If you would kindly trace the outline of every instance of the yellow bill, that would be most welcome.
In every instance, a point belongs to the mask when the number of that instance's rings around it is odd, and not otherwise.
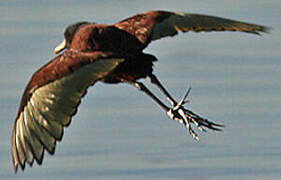
[[[66,40],[64,39],[59,45],[58,44],[54,50],[54,54],[57,54],[64,50],[66,47]]]

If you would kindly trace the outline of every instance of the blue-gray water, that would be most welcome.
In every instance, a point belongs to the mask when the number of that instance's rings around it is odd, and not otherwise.
[[[280,0],[263,1],[257,0],[225,1],[221,0],[215,1],[204,0],[196,1],[166,1],[162,0],[148,1],[98,1],[94,0],[80,1],[68,0],[56,1],[38,0],[10,1],[0,1],[0,52],[1,56],[0,77],[0,179],[104,179],[108,180],[119,179],[145,179],[178,180],[197,179],[201,180],[218,179],[281,179],[281,143],[280,139],[281,125],[281,31],[280,14],[281,4]],[[23,90],[33,72],[54,57],[52,53],[54,47],[63,37],[64,28],[70,23],[81,20],[95,21],[101,23],[112,23],[134,14],[152,9],[204,13],[262,24],[273,27],[271,33],[260,36],[238,33],[189,33],[153,42],[146,51],[155,54],[159,59],[155,66],[155,72],[170,91],[179,99],[189,85],[193,86],[190,97],[191,103],[187,107],[215,121],[227,125],[222,133],[200,133],[201,141],[195,142],[181,125],[169,119],[155,103],[134,88],[124,84],[108,85],[99,83],[92,87],[80,106],[78,113],[73,119],[72,124],[67,128],[62,142],[58,143],[55,155],[51,156],[46,153],[42,167],[36,164],[31,168],[27,167],[25,172],[13,173],[10,152],[10,140],[12,127]],[[156,94],[160,95],[155,87],[149,86]]]

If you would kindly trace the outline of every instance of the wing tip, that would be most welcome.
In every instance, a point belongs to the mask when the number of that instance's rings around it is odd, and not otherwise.
[[[11,152],[13,165],[14,173],[17,173],[18,169],[19,161],[18,157],[18,153],[16,149],[16,138],[15,136],[16,126],[14,125],[12,133],[11,144]]]
[[[273,29],[271,27],[265,26],[257,25],[255,29],[254,27],[251,31],[244,31],[246,32],[261,36],[263,35],[263,33],[271,34],[270,33],[270,31]]]
[[[18,171],[18,164],[13,164],[14,173],[16,174]]]
[[[261,30],[259,31],[266,33],[270,33],[270,32],[272,29],[272,27],[266,26],[261,26]]]
[[[44,155],[44,149],[45,149],[52,155],[53,155],[55,151],[55,147],[49,150],[45,147],[43,145],[42,151],[39,156],[40,157],[35,156],[35,154],[31,148],[33,156],[34,155],[32,159],[28,160],[25,154],[23,149],[18,149],[17,144],[18,143],[21,145],[22,142],[17,142],[17,138],[16,134],[17,128],[16,124],[17,122],[17,118],[12,131],[11,144],[11,151],[13,168],[15,175],[19,170],[17,169],[21,169],[23,171],[25,170],[26,164],[27,162],[31,168],[32,167],[35,159],[38,165],[41,165],[43,161]],[[38,139],[39,141],[41,140],[39,139]],[[43,143],[41,142],[40,142],[41,144]],[[21,153],[21,157],[20,155]]]
[[[25,159],[20,160],[18,153],[19,153],[16,146],[16,140],[15,127],[14,127],[12,135],[12,146],[11,148],[12,158],[14,173],[17,173],[18,171],[18,166],[20,166],[23,171],[25,169],[26,157],[23,158]]]

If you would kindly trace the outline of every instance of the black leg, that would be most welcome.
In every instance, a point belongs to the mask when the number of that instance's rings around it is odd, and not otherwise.
[[[134,86],[139,89],[139,90],[144,92],[156,102],[166,113],[171,109],[168,107],[148,89],[143,83],[135,81],[126,81],[130,84]]]
[[[152,77],[153,79],[153,84],[156,84],[159,89],[164,93],[171,104],[172,104],[173,108],[170,108],[167,106],[148,89],[143,83],[135,81],[123,81],[132,85],[137,88],[141,91],[144,92],[156,102],[167,114],[170,118],[179,122],[185,125],[186,129],[187,128],[194,139],[199,140],[199,138],[192,128],[190,123],[192,122],[193,123],[197,126],[199,130],[204,131],[206,130],[202,127],[206,127],[210,129],[219,131],[222,130],[216,127],[222,127],[222,125],[216,124],[211,122],[206,119],[203,118],[189,110],[184,108],[183,105],[187,102],[186,99],[191,89],[190,87],[187,92],[179,103],[176,102],[167,91],[161,84],[154,74]]]
[[[184,117],[189,121],[185,123],[187,127],[190,121],[191,122],[195,124],[198,128],[198,129],[202,131],[206,131],[202,126],[213,130],[220,131],[222,130],[218,127],[224,127],[223,125],[217,124],[209,121],[205,118],[203,118],[200,116],[187,109],[186,110],[183,106],[187,101],[185,100],[191,89],[190,87],[187,92],[181,101],[178,104],[175,100],[168,92],[160,82],[157,77],[153,74],[152,74],[149,76],[151,80],[152,85],[153,84],[154,84],[163,92],[167,99],[171,104],[174,108],[173,109],[178,111],[180,108],[184,113]],[[182,119],[178,121],[181,122],[182,120]]]
[[[156,85],[164,94],[169,102],[170,102],[172,106],[175,106],[177,103],[173,98],[163,86],[158,79],[154,74],[150,74],[152,75],[149,75],[149,77],[151,81],[151,83]]]
[[[169,108],[160,100],[142,83],[135,81],[126,81],[130,84],[134,86],[140,90],[140,91],[144,92],[156,102],[167,114],[170,118],[184,124],[186,128],[187,128],[194,139],[199,140],[199,139],[198,135],[194,132],[190,125],[190,120],[184,111],[183,110],[182,105],[183,103],[184,105],[185,99],[190,91],[191,90],[189,90],[180,103],[179,103],[173,107],[175,108]]]

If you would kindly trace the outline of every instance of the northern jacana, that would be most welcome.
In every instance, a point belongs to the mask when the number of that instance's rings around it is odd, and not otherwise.
[[[65,39],[61,44],[56,47],[54,52],[57,54],[66,49],[66,50],[35,72],[24,91],[12,133],[12,144],[11,149],[14,168],[16,173],[19,165],[24,171],[26,161],[31,167],[35,159],[38,164],[42,163],[44,152],[45,149],[52,155],[55,151],[56,141],[61,141],[63,134],[63,128],[69,125],[72,117],[76,112],[82,97],[86,94],[88,87],[93,85],[99,81],[106,83],[129,83],[144,92],[154,100],[167,114],[172,119],[184,124],[193,138],[198,139],[198,135],[192,130],[191,123],[195,124],[199,129],[205,131],[205,128],[216,130],[221,130],[221,125],[213,123],[183,107],[190,89],[187,92],[181,101],[177,102],[165,89],[157,78],[153,73],[153,62],[157,60],[154,55],[142,53],[150,42],[165,37],[177,35],[178,31],[186,32],[191,31],[195,32],[208,31],[238,31],[256,34],[267,31],[268,27],[223,18],[205,15],[184,13],[178,13],[163,11],[149,11],[129,18],[112,25],[98,24],[87,22],[79,22],[71,25],[65,30],[64,35]],[[142,83],[138,81],[138,79],[147,77],[162,91],[170,103],[172,107],[167,106],[159,99]]]

